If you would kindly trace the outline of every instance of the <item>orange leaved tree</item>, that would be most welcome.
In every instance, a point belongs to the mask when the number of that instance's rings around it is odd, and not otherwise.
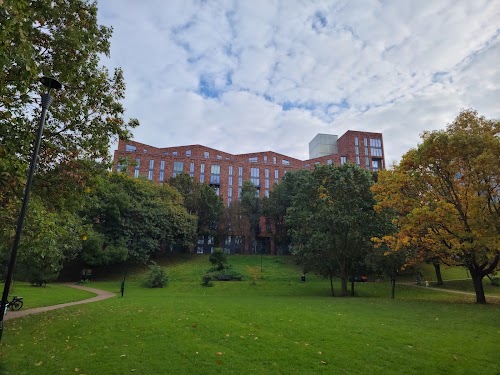
[[[483,277],[494,272],[499,265],[500,255],[500,121],[485,119],[472,110],[464,110],[458,116],[445,130],[426,132],[422,135],[423,142],[404,155],[399,165],[390,170],[380,172],[378,182],[372,187],[377,203],[376,209],[394,209],[398,214],[396,223],[398,229],[396,233],[378,239],[395,251],[410,247],[422,249],[426,253],[440,258],[446,263],[466,267],[470,272],[474,285],[477,303],[486,303],[482,282]]]

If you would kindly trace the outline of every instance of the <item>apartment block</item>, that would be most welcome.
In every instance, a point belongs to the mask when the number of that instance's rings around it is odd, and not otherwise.
[[[211,185],[227,205],[239,198],[243,181],[250,180],[257,187],[260,197],[268,197],[274,185],[278,183],[287,172],[302,169],[313,169],[315,164],[329,164],[340,165],[348,162],[372,171],[385,168],[383,140],[381,133],[353,131],[349,130],[342,136],[319,134],[309,143],[309,159],[301,160],[272,151],[265,151],[243,154],[233,154],[201,145],[193,145],[158,148],[132,140],[120,140],[114,155],[114,170],[121,171],[125,169],[130,176],[147,178],[160,184],[181,173],[188,174],[197,181]],[[265,230],[261,232],[260,245],[266,247],[267,253],[274,253],[272,234]],[[248,253],[253,247],[247,242],[242,245],[245,239],[235,238],[227,242],[228,249],[240,249],[244,246],[244,252]],[[203,248],[211,245],[210,240],[204,239]],[[254,243],[253,250],[257,251]]]

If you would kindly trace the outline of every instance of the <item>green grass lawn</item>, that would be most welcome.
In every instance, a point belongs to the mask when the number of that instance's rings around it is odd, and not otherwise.
[[[33,286],[26,282],[15,281],[11,286],[9,296],[9,300],[14,296],[23,296],[23,309],[54,305],[69,302],[81,300],[93,297],[96,294],[85,291],[69,288],[63,285],[55,284],[50,284],[40,287]],[[0,283],[1,291],[4,287],[4,283]]]
[[[372,283],[356,285],[356,298],[333,298],[329,296],[329,282],[308,274],[306,283],[300,283],[300,270],[288,257],[264,257],[262,276],[260,272],[260,257],[233,256],[229,259],[233,268],[247,277],[242,282],[216,282],[214,287],[201,287],[201,276],[210,266],[205,255],[166,262],[170,283],[166,288],[153,290],[141,288],[139,274],[131,272],[127,280],[124,298],[117,297],[97,303],[76,306],[6,322],[6,327],[0,348],[0,374],[295,374],[473,374],[477,373],[500,374],[498,343],[500,339],[500,304],[474,305],[474,298],[398,284],[395,301],[389,299],[390,289],[388,283]],[[118,292],[120,283],[118,279],[91,283],[93,287]]]

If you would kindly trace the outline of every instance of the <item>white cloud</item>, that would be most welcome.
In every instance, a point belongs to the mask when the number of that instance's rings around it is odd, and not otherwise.
[[[112,42],[112,58],[105,64],[123,67],[127,84],[127,96],[124,102],[128,116],[138,118],[142,125],[134,131],[136,140],[161,147],[198,143],[233,153],[272,150],[302,159],[307,158],[308,143],[317,132],[339,134],[349,129],[383,132],[387,161],[397,160],[411,147],[416,147],[421,131],[443,128],[464,108],[475,108],[486,117],[500,118],[500,75],[498,65],[500,58],[500,4],[496,0],[411,2],[399,1],[365,1],[361,2],[321,0],[308,2],[286,0],[266,1],[156,1],[109,0],[100,2],[100,22],[114,27]]]

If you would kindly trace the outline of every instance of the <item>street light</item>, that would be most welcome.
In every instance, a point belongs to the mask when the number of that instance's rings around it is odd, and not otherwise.
[[[13,274],[22,229],[27,209],[32,182],[41,141],[47,110],[53,100],[50,94],[51,89],[61,89],[62,86],[60,82],[53,78],[47,77],[41,77],[40,82],[47,87],[47,93],[41,95],[42,101],[42,111],[40,119],[32,157],[31,161],[20,214],[18,220],[15,237],[10,259],[2,297],[0,307],[0,341],[3,333],[3,326],[4,314],[6,309],[8,296]]]

